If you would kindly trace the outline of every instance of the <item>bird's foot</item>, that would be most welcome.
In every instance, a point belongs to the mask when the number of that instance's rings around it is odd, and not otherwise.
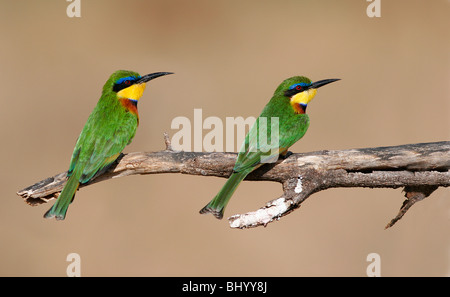
[[[286,159],[290,157],[293,153],[290,151],[286,151],[286,153],[281,155],[280,154],[281,159],[285,160]]]

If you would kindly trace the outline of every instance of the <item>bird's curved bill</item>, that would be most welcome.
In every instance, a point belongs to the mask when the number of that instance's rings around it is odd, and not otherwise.
[[[147,82],[158,77],[165,76],[165,75],[174,74],[171,72],[156,72],[158,73],[153,73],[145,75],[138,79],[135,83],[138,84],[146,83]]]
[[[316,89],[333,82],[340,80],[341,79],[324,79],[326,80],[322,80],[315,82],[313,82],[309,88],[312,88]]]

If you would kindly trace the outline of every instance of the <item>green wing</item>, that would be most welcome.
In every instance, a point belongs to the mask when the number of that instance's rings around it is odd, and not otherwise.
[[[54,205],[44,215],[45,218],[55,218],[62,221],[65,218],[68,207],[73,200],[80,183],[86,183],[99,174],[105,171],[118,157],[126,145],[130,143],[136,132],[138,118],[136,114],[131,114],[122,106],[117,101],[107,99],[116,99],[116,97],[102,97],[94,110],[89,117],[78,139],[72,156],[68,174],[69,178],[60,195]]]
[[[69,176],[76,166],[81,166],[83,169],[79,182],[86,183],[98,174],[106,170],[119,156],[122,151],[131,141],[135,134],[137,126],[137,117],[128,113],[120,114],[122,112],[126,112],[119,109],[107,114],[109,116],[104,116],[104,113],[93,112],[89,118],[79,138],[75,147],[70,166]]]
[[[240,172],[251,168],[255,169],[263,164],[276,162],[280,154],[286,152],[288,148],[304,136],[309,126],[309,117],[305,114],[292,114],[292,111],[280,109],[276,110],[273,105],[269,103],[258,118],[247,135],[239,153],[234,169],[235,172]]]

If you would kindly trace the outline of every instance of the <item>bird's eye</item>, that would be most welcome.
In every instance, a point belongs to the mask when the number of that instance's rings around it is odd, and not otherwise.
[[[297,90],[301,90],[303,88],[299,85],[298,85],[294,88]]]
[[[130,80],[125,80],[124,83],[126,85],[130,85]]]

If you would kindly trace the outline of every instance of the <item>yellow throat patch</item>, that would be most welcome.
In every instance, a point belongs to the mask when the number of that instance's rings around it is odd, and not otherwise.
[[[317,92],[317,89],[308,89],[308,90],[298,93],[291,97],[290,103],[294,106],[294,105],[303,104],[307,104],[313,99]]]
[[[125,98],[134,100],[138,100],[141,98],[146,87],[146,83],[142,83],[140,84],[135,84],[131,86],[124,89],[120,90],[117,94],[119,98]]]
[[[290,103],[292,107],[297,114],[301,114],[305,113],[305,109],[300,106],[303,105],[307,106],[308,103],[313,99],[317,92],[317,89],[308,89],[308,90],[298,93],[291,97]]]

